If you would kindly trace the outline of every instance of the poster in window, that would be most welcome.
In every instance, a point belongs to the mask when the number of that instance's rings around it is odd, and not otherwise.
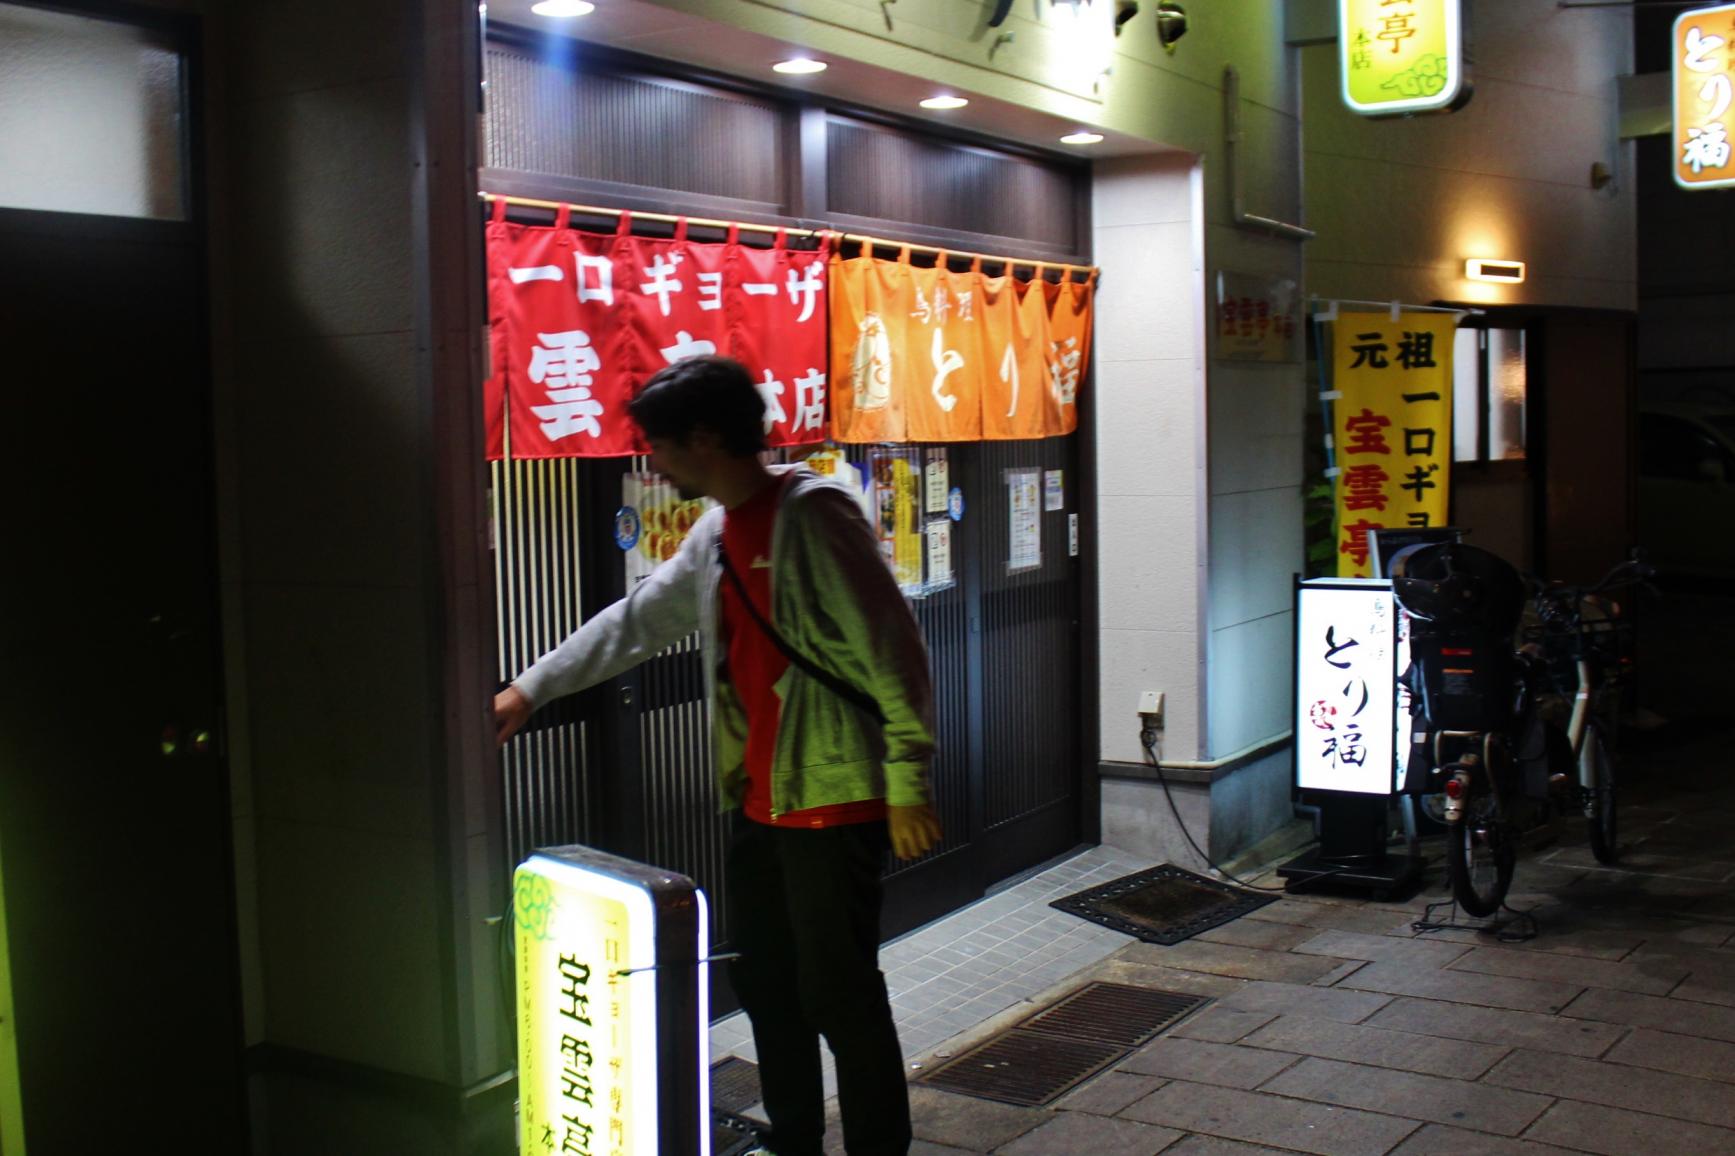
[[[921,451],[917,448],[887,448],[874,451],[869,460],[872,492],[873,524],[882,555],[902,590],[910,596],[921,596],[924,585],[924,545],[919,513],[921,506]]]
[[[1043,471],[1039,468],[1007,470],[1005,476],[1008,492],[1010,522],[1008,572],[1013,573],[1040,568],[1042,563],[1041,546],[1042,483]]]
[[[929,521],[926,527],[927,557],[927,579],[924,593],[932,594],[951,587],[955,584],[952,559],[952,523],[943,517]]]

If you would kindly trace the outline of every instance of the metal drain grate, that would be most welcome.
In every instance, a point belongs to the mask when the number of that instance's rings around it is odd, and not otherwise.
[[[715,1064],[710,1068],[711,1102],[714,1111],[737,1114],[760,1102],[762,1095],[757,1064],[737,1056],[730,1056]]]
[[[1207,997],[1101,982],[1089,985],[921,1077],[917,1083],[938,1089],[1020,1106],[1045,1106],[1210,1001]]]
[[[1131,1051],[1207,1001],[1198,996],[1110,983],[1093,983],[1018,1025],[1022,1029],[1053,1035],[1111,1043]]]
[[[1126,1050],[1118,1045],[1062,1038],[1014,1028],[933,1071],[919,1082],[929,1087],[1009,1104],[1041,1107],[1126,1054]]]
[[[1050,902],[1050,906],[1146,941],[1169,946],[1235,919],[1276,899],[1276,892],[1261,892],[1234,886],[1165,863]]]

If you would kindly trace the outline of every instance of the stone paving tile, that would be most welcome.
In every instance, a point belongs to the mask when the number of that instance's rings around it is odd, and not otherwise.
[[[1465,1080],[1477,1080],[1507,1054],[1507,1048],[1363,1025],[1350,1025],[1298,1016],[1284,1016],[1246,1037],[1244,1045]]]
[[[1117,955],[1091,970],[1089,978],[1151,987],[1175,992],[1219,998],[1230,996],[1252,985],[1247,981],[1224,976],[1200,973],[1128,960],[1124,955]]]
[[[1562,849],[1546,861],[1551,864],[1635,875],[1654,876],[1694,880],[1719,881],[1726,879],[1735,871],[1735,863],[1721,862],[1700,857],[1686,857],[1665,853],[1640,845],[1623,847],[1618,867],[1611,869],[1599,864],[1587,846]]]
[[[1311,937],[1316,931],[1305,925],[1289,924],[1245,918],[1240,919],[1200,933],[1195,938],[1200,940],[1275,951],[1287,951]]]
[[[1054,1107],[1061,1110],[1091,1113],[1106,1116],[1116,1115],[1132,1103],[1148,1095],[1167,1081],[1159,1077],[1114,1071],[1106,1071],[1094,1077],[1056,1102]]]
[[[1561,1099],[1529,1131],[1525,1138],[1607,1156],[1627,1156],[1672,1153],[1724,1153],[1735,1151],[1735,1132],[1658,1116]]]
[[[1269,1153],[1284,1156],[1285,1150],[1204,1135],[1190,1135],[1170,1148],[1163,1150],[1163,1156],[1264,1156]]]
[[[1355,960],[1391,963],[1421,968],[1438,969],[1465,955],[1470,949],[1458,945],[1414,938],[1410,939],[1337,930],[1325,930],[1294,948],[1296,952]]]
[[[1253,982],[1220,997],[1219,1006],[1241,1011],[1304,1015],[1353,1024],[1365,1019],[1391,1000],[1386,995],[1350,990],[1343,987],[1325,988],[1267,982]]]
[[[1182,1133],[1173,1129],[1126,1119],[1111,1119],[1100,1116],[1068,1112],[1061,1112],[1044,1125],[1016,1140],[995,1150],[999,1156],[1055,1156],[1062,1153],[1088,1154],[1092,1156],[1153,1156],[1181,1138]]]
[[[1296,1061],[1297,1056],[1278,1052],[1163,1036],[1116,1064],[1116,1070],[1173,1079],[1182,1078],[1201,1083],[1247,1089],[1255,1088]]]
[[[1274,1019],[1275,1014],[1263,1012],[1244,1012],[1218,1004],[1210,1006],[1191,1016],[1169,1032],[1167,1036],[1225,1044],[1235,1043],[1244,1036]]]
[[[916,1137],[934,1143],[963,1148],[969,1151],[985,1152],[1007,1143],[1045,1123],[1051,1114],[1043,1110],[1012,1106],[913,1085],[909,1090],[912,1118]]]
[[[1631,956],[1627,962],[1643,970],[1659,970],[1666,974],[1672,968],[1686,968],[1689,974],[1670,994],[1678,998],[1735,1007],[1735,952],[1668,944],[1655,947],[1648,944]]]
[[[1341,983],[1343,988],[1412,996],[1485,1006],[1556,1014],[1584,990],[1579,986],[1450,970],[1426,971],[1399,964],[1372,963],[1356,972]]]
[[[1605,1059],[1610,1062],[1621,1063],[1684,1075],[1735,1083],[1735,1044],[1641,1028],[1636,1030],[1610,1050]]]
[[[1309,1058],[1263,1085],[1260,1091],[1431,1121],[1515,1137],[1539,1117],[1551,1102],[1548,1097],[1437,1077]]]
[[[1735,943],[1735,926],[1695,923],[1675,936],[1683,942],[1712,947]]]
[[[1688,974],[1686,967],[1658,962],[1645,968],[1630,964],[1479,946],[1448,965],[1452,970],[1560,983],[1574,986],[1604,988],[1656,995],[1666,995]]]
[[[1735,990],[1720,982],[1703,982],[1690,978],[1680,985],[1672,994],[1677,999],[1715,1005],[1727,1008],[1735,1008]]]
[[[1393,1001],[1365,1021],[1368,1026],[1503,1046],[1521,1047],[1576,1056],[1599,1057],[1627,1032],[1621,1025],[1502,1009],[1483,1008],[1405,997]]]
[[[1410,927],[1413,916],[1402,912],[1379,908],[1350,907],[1317,903],[1290,898],[1284,898],[1255,910],[1244,916],[1244,920],[1278,922],[1301,926],[1362,932],[1370,934],[1414,934]]]
[[[1395,1149],[1390,1156],[1577,1156],[1567,1149],[1435,1124],[1428,1124]]]
[[[1327,987],[1335,986],[1361,968],[1367,965],[1365,961],[1351,959],[1345,961],[1337,967],[1312,981],[1310,986]]]
[[[1735,1010],[1701,1004],[1686,1000],[1596,989],[1590,989],[1570,1004],[1563,1014],[1584,1019],[1655,1029],[1706,1038],[1735,1042]]]
[[[1638,932],[1596,927],[1559,927],[1547,911],[1533,912],[1543,926],[1541,933],[1534,939],[1522,944],[1512,945],[1510,949],[1599,959],[1621,960],[1645,942],[1645,936]],[[1486,933],[1470,928],[1453,928],[1424,933],[1420,938],[1430,941],[1482,946],[1491,945],[1492,937]]]
[[[1126,949],[1122,957],[1134,961],[1246,979],[1305,984],[1337,967],[1341,960],[1320,956],[1305,956],[1202,941],[1194,939],[1171,946],[1138,944]]]
[[[1381,1156],[1419,1126],[1416,1121],[1264,1094],[1174,1081],[1125,1110],[1124,1117],[1198,1133],[1326,1156]]]
[[[1735,1128],[1735,1095],[1726,1084],[1634,1068],[1628,1066],[1521,1050],[1499,1063],[1485,1079],[1486,1083],[1554,1096],[1664,1115],[1722,1127]]]

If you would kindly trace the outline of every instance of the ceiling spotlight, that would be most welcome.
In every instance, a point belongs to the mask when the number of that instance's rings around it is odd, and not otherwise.
[[[787,75],[806,75],[815,74],[825,71],[829,65],[825,62],[808,58],[795,58],[776,63],[773,67],[775,72]]]
[[[1104,138],[1101,134],[1088,131],[1078,131],[1059,138],[1061,143],[1071,145],[1087,145],[1101,142]]]
[[[933,110],[953,110],[965,107],[970,103],[966,98],[950,95],[940,95],[925,99],[919,102],[921,108]]]
[[[532,14],[553,19],[562,19],[587,15],[595,11],[595,4],[587,0],[540,0],[531,7]]]
[[[1138,0],[1116,0],[1116,6],[1114,18],[1115,35],[1119,36],[1124,25],[1137,15],[1139,8]]]

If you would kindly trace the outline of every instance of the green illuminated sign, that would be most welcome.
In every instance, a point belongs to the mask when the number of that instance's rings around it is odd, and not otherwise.
[[[1460,0],[1340,0],[1339,51],[1344,100],[1351,109],[1369,117],[1440,110],[1452,106],[1465,93]]]

